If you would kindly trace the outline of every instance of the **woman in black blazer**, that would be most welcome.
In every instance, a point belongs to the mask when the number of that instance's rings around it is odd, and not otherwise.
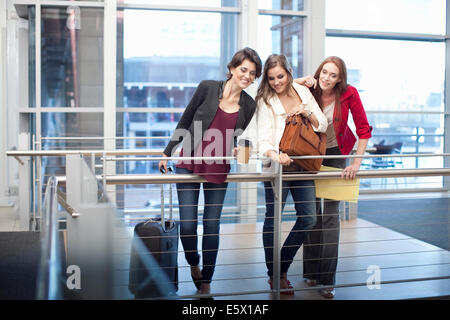
[[[233,58],[227,66],[229,70],[226,81],[205,80],[200,83],[182,116],[169,143],[163,152],[163,156],[172,156],[178,144],[184,142],[180,156],[193,157],[216,157],[229,156],[234,146],[233,141],[235,137],[243,132],[252,118],[256,108],[256,103],[244,90],[260,76],[262,68],[262,64],[257,52],[249,48],[244,48],[234,54]],[[227,186],[225,180],[230,168],[230,164],[222,160],[187,160],[176,163],[176,173],[193,173],[203,177],[208,181],[203,184],[204,199],[203,232],[202,246],[203,254],[203,269],[199,268],[200,257],[197,246],[198,204],[200,183],[178,183],[177,188],[180,216],[180,233],[186,259],[191,267],[191,275],[195,285],[201,294],[210,294],[210,284],[214,272],[219,242],[220,217]],[[167,171],[167,159],[159,162],[159,167]]]

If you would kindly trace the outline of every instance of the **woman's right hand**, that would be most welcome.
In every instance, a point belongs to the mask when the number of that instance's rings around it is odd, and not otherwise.
[[[279,163],[284,166],[286,166],[290,165],[293,161],[286,153],[281,153],[279,154],[274,151],[271,151],[270,156],[271,159]]]
[[[301,78],[298,78],[294,79],[295,82],[301,85],[302,85],[306,86],[310,88],[311,87],[316,88],[317,84],[317,81],[313,76],[309,75]]]
[[[284,153],[280,153],[279,156],[279,160],[280,164],[284,165],[282,166],[287,166],[291,164],[293,161],[288,155]]]
[[[167,171],[167,166],[168,160],[161,160],[159,163],[158,167],[161,173],[166,173]],[[161,156],[166,157],[168,157],[164,154]]]

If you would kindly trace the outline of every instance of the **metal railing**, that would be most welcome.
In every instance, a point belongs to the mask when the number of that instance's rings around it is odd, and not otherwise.
[[[41,203],[43,186],[42,185],[47,177],[42,174],[42,167],[43,159],[54,158],[62,158],[68,155],[82,155],[90,158],[92,168],[100,169],[104,187],[108,184],[124,184],[130,175],[115,175],[107,174],[109,165],[107,163],[131,161],[145,161],[147,162],[160,160],[161,150],[103,150],[98,149],[94,150],[12,150],[6,152],[7,156],[14,157],[18,161],[21,168],[18,173],[25,172],[27,164],[25,159],[30,159],[32,168],[28,174],[24,174],[24,178],[20,182],[21,186],[27,183],[30,175],[34,182],[30,184],[30,194],[26,196],[24,195],[20,204],[21,219],[23,225],[29,220],[29,225],[31,229],[39,229],[41,212]],[[363,170],[358,173],[358,178],[392,178],[403,177],[434,176],[429,169],[417,169],[387,170],[378,170]],[[395,158],[404,158],[449,157],[449,153],[413,153],[409,154],[395,154]],[[353,155],[345,156],[346,159],[361,157],[365,159],[384,158],[392,158],[394,155],[386,154],[367,154],[363,156]],[[314,175],[314,179],[318,179],[336,177],[338,173],[325,173],[321,172]],[[328,159],[344,157],[344,156],[315,156],[311,158],[321,158]],[[132,175],[134,179],[145,181],[146,175]],[[235,157],[222,158],[233,162]],[[24,199],[30,199],[31,203],[27,203]],[[31,217],[27,218],[29,212],[33,213]],[[170,159],[179,160],[182,158],[176,157]],[[230,174],[230,179],[233,179],[234,174]],[[253,160],[260,159],[253,156]],[[115,163],[110,166],[115,168]],[[157,179],[157,175],[151,178]],[[260,177],[253,180],[257,181]]]
[[[165,184],[195,182],[205,182],[204,178],[195,175],[187,174],[166,175],[154,174],[126,175],[108,175],[104,174],[96,175],[92,172],[92,178],[96,181],[100,189],[106,185],[143,184]],[[340,172],[326,172],[298,174],[282,174],[280,166],[270,173],[229,173],[227,182],[252,182],[271,181],[279,194],[281,190],[281,182],[295,180],[319,180],[336,178],[340,177]],[[230,292],[214,292],[212,296],[219,297],[258,294],[271,294],[273,299],[280,299],[281,290],[279,281],[280,269],[279,270],[282,227],[281,229],[282,217],[281,202],[275,199],[276,209],[274,224],[274,277],[273,290],[266,289],[258,290],[242,290]],[[101,150],[97,151],[83,150],[66,152],[62,151],[49,151],[29,152],[17,151],[9,152],[9,156],[21,157],[28,156],[38,157],[45,156],[57,156],[66,155],[66,165],[70,163],[69,158],[79,158],[82,154],[90,155],[95,154],[101,157],[103,164],[107,161],[120,161],[129,159],[120,159],[113,156],[133,154],[134,151],[116,151],[108,152]],[[440,169],[403,169],[381,170],[366,170],[358,172],[357,177],[362,178],[406,177],[427,176],[450,176],[450,169],[442,168]],[[82,210],[71,202],[56,186],[54,181],[58,182],[58,186],[68,188],[68,184],[74,183],[66,177],[62,176],[55,179],[49,179],[49,188],[53,203],[58,200],[64,209],[70,214],[68,222],[68,230],[74,226],[69,226],[69,220],[82,218],[86,214],[87,210]],[[381,282],[386,284],[429,280],[446,279],[450,278],[449,274],[442,276],[418,277],[412,279],[388,280]],[[54,216],[46,214],[41,222],[41,228],[45,235],[54,233],[55,228],[50,228],[49,221],[54,221]],[[184,293],[177,296],[161,296],[165,298],[186,299],[203,296],[196,294],[188,294]],[[364,285],[364,283],[353,282],[349,284],[342,283],[335,286],[338,288],[352,287]],[[46,238],[45,244],[50,248],[54,246],[51,241],[55,241],[55,237]],[[139,151],[137,155],[158,155],[152,151]],[[311,290],[311,288],[295,288],[296,293],[303,291]],[[392,155],[366,155],[363,157],[387,157]],[[160,157],[144,158],[144,160],[159,161]],[[49,260],[54,261],[51,254],[48,252],[44,254]],[[428,156],[447,156],[450,154],[429,154]],[[323,156],[323,158],[339,158],[344,156]],[[69,241],[67,245],[72,247],[75,243]],[[88,160],[88,164],[92,167],[93,162]],[[360,156],[348,156],[346,158],[362,157]],[[227,263],[222,263],[222,267],[226,268]],[[103,242],[110,241],[106,239],[99,239]],[[249,249],[261,249],[261,246]],[[48,298],[57,296],[48,294]],[[180,158],[175,157],[171,160],[179,160]],[[233,251],[233,248],[223,249]],[[414,155],[400,155],[405,157]],[[253,277],[252,279],[257,279],[262,277]],[[43,202],[47,205],[47,199]],[[127,241],[131,240],[128,235]],[[67,168],[70,172],[74,170]],[[49,232],[43,230],[54,230]]]
[[[57,208],[58,200],[57,192],[58,188],[58,178],[53,177],[48,180],[45,195],[43,213],[43,225],[41,229],[41,254],[37,282],[37,299],[42,300],[52,300],[63,299],[63,289],[61,282],[63,278],[62,273],[63,257],[61,257],[61,243],[59,238],[58,225],[58,212]]]

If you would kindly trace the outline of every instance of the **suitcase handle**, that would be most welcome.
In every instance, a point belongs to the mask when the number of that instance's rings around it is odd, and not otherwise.
[[[160,168],[159,166],[159,169],[162,174],[165,174],[166,172],[166,171],[162,165]],[[169,172],[173,172],[173,171],[172,167],[167,167],[167,168]]]
[[[164,232],[166,232],[165,215],[165,208],[164,203],[165,205],[164,198],[164,184],[161,184],[161,222]],[[172,184],[169,184],[169,221],[168,219],[169,224],[169,228],[172,228],[174,223],[173,220],[173,213],[172,192]],[[168,166],[168,171],[172,173],[172,168]],[[163,169],[162,167],[159,169]]]

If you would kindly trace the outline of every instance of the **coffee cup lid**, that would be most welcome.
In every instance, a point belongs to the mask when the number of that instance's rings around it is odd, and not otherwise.
[[[245,139],[241,139],[240,141],[239,139],[238,145],[241,146],[248,147],[252,147],[252,142],[249,140]]]

